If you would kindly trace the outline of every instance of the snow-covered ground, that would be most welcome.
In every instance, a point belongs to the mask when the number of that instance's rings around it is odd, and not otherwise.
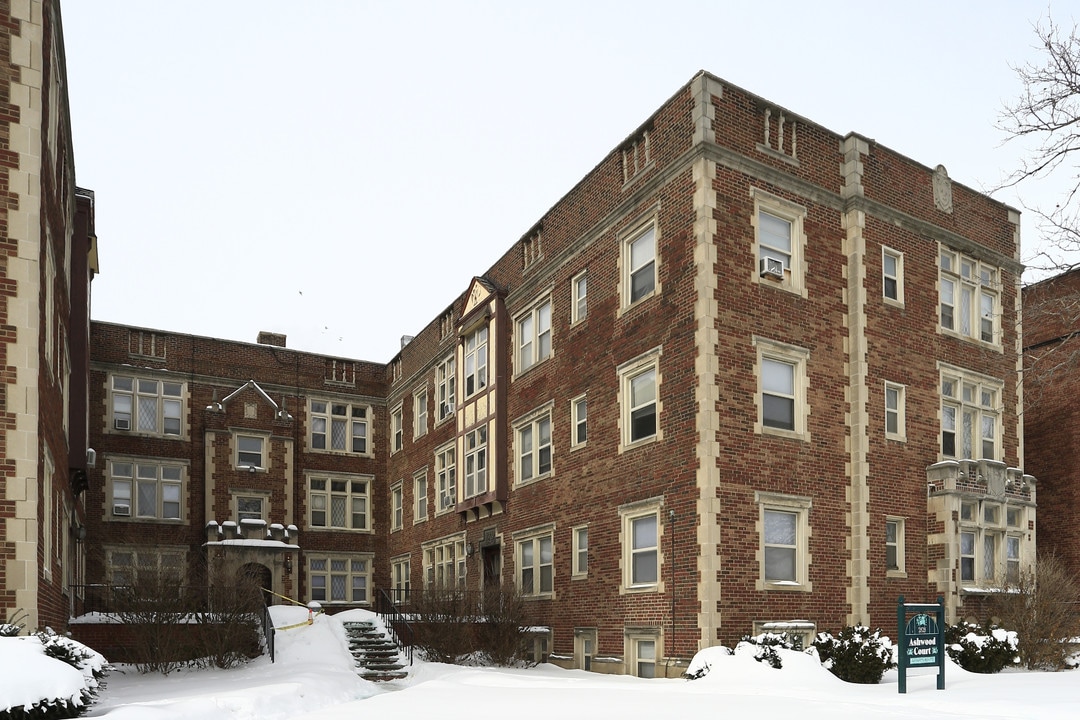
[[[105,688],[87,716],[123,720],[348,720],[358,717],[410,717],[470,718],[505,715],[521,720],[530,718],[689,717],[750,717],[761,714],[791,716],[806,720],[846,718],[863,719],[1017,718],[1073,720],[1080,715],[1080,671],[1057,673],[1008,672],[996,675],[975,675],[948,663],[945,690],[938,692],[933,669],[908,673],[908,694],[898,695],[896,671],[890,671],[877,686],[851,685],[838,680],[806,654],[783,652],[784,668],[778,671],[745,655],[729,656],[718,650],[709,651],[710,673],[700,680],[650,680],[563,670],[549,664],[529,669],[478,668],[416,662],[405,680],[374,684],[355,675],[341,620],[371,617],[364,611],[351,611],[336,616],[318,616],[313,624],[277,632],[277,663],[261,658],[239,669],[178,672],[165,677],[141,675],[126,667],[107,676]],[[0,652],[0,708],[7,706],[17,687],[51,680],[7,663]],[[304,608],[274,607],[275,623],[280,627],[306,620]]]

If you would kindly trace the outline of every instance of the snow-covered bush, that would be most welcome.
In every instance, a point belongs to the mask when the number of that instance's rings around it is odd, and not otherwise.
[[[108,669],[105,658],[84,645],[47,629],[28,636],[5,636],[0,639],[0,666],[10,665],[4,668],[4,675],[15,684],[8,696],[11,707],[0,710],[0,720],[50,720],[54,718],[73,718],[82,715],[96,696],[100,679]],[[35,678],[47,679],[47,682],[34,682]]]
[[[981,626],[964,622],[947,627],[945,634],[946,651],[951,659],[967,671],[990,674],[999,672],[1006,667],[1019,661],[1017,654],[1017,634],[994,625]]]
[[[776,648],[798,651],[802,650],[801,638],[797,636],[793,639],[785,633],[780,634],[770,633],[763,633],[755,636],[744,636],[736,647],[737,652],[741,646],[751,645],[755,647],[754,658],[759,662],[765,662],[775,669],[782,669],[782,660]]]
[[[894,667],[892,643],[888,637],[881,635],[880,629],[872,631],[863,626],[848,626],[835,636],[825,632],[819,633],[815,639],[813,645],[823,665],[839,678],[847,682],[866,684],[878,684],[885,671]]]

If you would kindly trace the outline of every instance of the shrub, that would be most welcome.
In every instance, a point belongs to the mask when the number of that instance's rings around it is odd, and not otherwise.
[[[847,626],[835,637],[828,633],[819,633],[813,644],[823,665],[835,675],[846,682],[865,684],[878,684],[885,671],[896,666],[893,660],[892,645],[888,637],[881,635],[880,629],[872,631],[863,626]]]
[[[82,684],[77,693],[69,697],[46,697],[32,703],[6,708],[0,711],[0,720],[46,720],[78,717],[85,713],[95,698],[100,685],[100,680],[109,668],[103,657],[89,648],[69,638],[61,636],[47,628],[45,630],[33,633],[31,637],[19,638],[7,642],[39,642],[46,656],[71,666],[82,674]]]
[[[967,671],[988,674],[996,673],[1017,661],[1017,636],[1015,632],[1009,632],[989,623],[983,626],[964,622],[946,627],[945,636],[946,651],[951,659]]]
[[[779,634],[771,633],[763,633],[756,636],[744,636],[736,647],[736,651],[741,646],[750,645],[756,648],[754,655],[755,660],[766,663],[776,669],[782,669],[782,659],[776,649],[783,649],[801,651],[802,647],[801,637],[797,636],[792,637],[784,633]]]
[[[1022,570],[1017,577],[991,598],[990,609],[1002,626],[1014,629],[1018,636],[1017,652],[1020,664],[1029,669],[1058,670],[1072,667],[1071,659],[1075,651],[1074,640],[1080,633],[1080,585],[1061,560],[1053,555],[1039,555],[1034,567]]]
[[[410,598],[410,610],[416,635],[415,645],[428,661],[463,664],[471,659],[503,666],[532,664],[525,646],[528,626],[535,624],[526,616],[526,606],[513,583],[500,588],[487,589],[483,594],[472,593],[456,588],[431,588]]]

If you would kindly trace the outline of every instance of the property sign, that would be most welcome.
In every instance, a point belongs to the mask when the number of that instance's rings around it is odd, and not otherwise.
[[[903,596],[899,596],[897,608],[898,630],[898,687],[899,693],[906,693],[906,675],[909,667],[935,666],[938,668],[937,689],[944,689],[944,600],[939,596],[937,604],[921,604],[905,603]]]

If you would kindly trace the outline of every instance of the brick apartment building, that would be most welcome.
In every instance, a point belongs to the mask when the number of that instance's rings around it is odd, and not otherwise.
[[[1057,555],[1075,575],[1080,576],[1080,540],[1076,531],[1080,498],[1077,465],[1080,460],[1080,436],[1076,398],[1080,392],[1080,335],[1077,330],[1080,318],[1080,271],[1075,269],[1024,288],[1025,402],[1025,446],[1031,459],[1029,466],[1040,480],[1041,503],[1055,511],[1044,516],[1038,552]]]
[[[677,675],[697,649],[778,625],[808,634],[859,622],[890,627],[898,595],[922,602],[944,595],[950,620],[977,613],[986,593],[1035,557],[1035,482],[1022,469],[1019,219],[1015,211],[856,133],[840,135],[706,73],[700,73],[627,137],[522,236],[493,267],[476,277],[385,365],[321,356],[284,347],[284,337],[265,333],[253,345],[103,323],[93,324],[90,426],[97,457],[87,501],[92,582],[125,581],[143,570],[187,569],[207,556],[224,559],[231,572],[254,572],[280,595],[342,608],[370,603],[375,588],[405,590],[456,583],[472,590],[513,580],[549,632],[537,645],[561,665],[641,675]]]
[[[84,521],[82,500],[87,481],[87,385],[90,281],[96,269],[93,192],[76,188],[69,117],[62,29],[56,0],[0,1],[0,92],[4,109],[0,116],[0,196],[0,244],[4,249],[0,268],[0,366],[4,378],[0,388],[0,623],[14,621],[28,628],[67,626],[72,587],[82,583]]]

